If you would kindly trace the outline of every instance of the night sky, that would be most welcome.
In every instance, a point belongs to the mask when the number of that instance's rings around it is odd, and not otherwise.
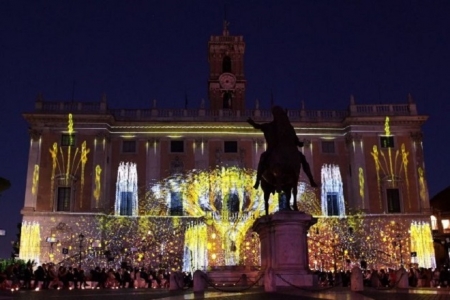
[[[158,1],[34,1],[0,0],[0,7],[0,158],[0,176],[10,179],[12,187],[0,195],[0,229],[6,229],[7,235],[0,238],[0,257],[8,257],[16,232],[15,226],[21,219],[20,210],[23,206],[29,145],[28,127],[21,114],[33,111],[37,94],[42,92],[47,101],[99,101],[105,92],[109,108],[150,108],[155,98],[158,107],[183,108],[187,96],[189,108],[198,108],[202,98],[207,100],[207,80],[208,76],[207,45],[210,35],[221,35],[224,14],[230,24],[230,35],[243,35],[246,43],[245,64],[247,108],[252,108],[258,98],[261,108],[269,108],[272,93],[275,103],[288,108],[300,108],[303,100],[306,109],[347,110],[350,95],[354,94],[357,104],[406,103],[408,93],[412,94],[420,114],[430,116],[424,128],[424,146],[427,178],[430,198],[449,185],[448,173],[450,168],[448,123],[450,110],[450,1],[362,1],[353,0],[341,1],[282,1],[223,1],[164,0]]]

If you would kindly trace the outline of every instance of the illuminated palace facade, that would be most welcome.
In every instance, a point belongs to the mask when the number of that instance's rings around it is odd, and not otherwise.
[[[200,102],[197,109],[160,109],[156,100],[143,109],[110,109],[105,95],[99,102],[51,102],[38,95],[34,112],[23,114],[30,126],[30,147],[20,246],[20,258],[48,262],[68,261],[86,267],[96,265],[138,265],[183,270],[208,269],[216,266],[243,265],[249,267],[259,266],[259,238],[251,229],[254,220],[264,214],[262,191],[253,189],[256,166],[266,145],[262,133],[252,128],[246,121],[249,116],[257,122],[272,121],[270,110],[261,109],[256,101],[252,108],[245,108],[246,82],[243,65],[245,46],[242,36],[230,36],[225,25],[222,35],[210,37],[208,57],[210,71],[208,83],[209,103]],[[308,235],[310,269],[334,270],[349,267],[351,263],[361,262],[371,267],[393,267],[413,263],[428,267],[434,266],[430,222],[430,210],[425,172],[421,128],[428,117],[419,115],[411,96],[405,104],[358,105],[351,96],[348,108],[338,111],[322,110],[318,111],[306,110],[303,105],[287,109],[290,120],[304,145],[303,150],[319,188],[311,188],[303,171],[300,177],[298,203],[300,208],[318,218]],[[271,214],[279,209],[278,197],[272,197]]]

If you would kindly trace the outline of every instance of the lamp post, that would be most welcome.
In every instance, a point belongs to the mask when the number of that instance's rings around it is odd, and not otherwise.
[[[79,269],[81,269],[82,255],[82,246],[84,245],[82,245],[84,238],[84,236],[81,232],[78,237],[79,243]]]
[[[400,266],[403,266],[403,262],[402,249],[402,243],[400,234],[397,234],[396,236],[396,240],[398,241],[394,241],[393,244],[394,247],[398,246],[399,247],[400,261]]]

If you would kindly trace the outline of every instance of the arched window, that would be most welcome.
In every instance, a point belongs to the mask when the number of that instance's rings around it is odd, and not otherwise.
[[[231,73],[231,58],[229,56],[225,56],[223,59],[222,65],[222,69],[223,73]]]

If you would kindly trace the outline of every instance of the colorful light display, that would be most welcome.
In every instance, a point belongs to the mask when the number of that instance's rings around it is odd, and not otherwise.
[[[191,271],[217,266],[232,265],[260,266],[259,238],[251,230],[254,220],[264,214],[263,191],[252,189],[256,171],[233,167],[208,170],[196,170],[172,176],[142,190],[138,190],[137,179],[137,164],[123,161],[118,167],[114,216],[100,213],[81,215],[74,218],[57,215],[50,218],[56,229],[54,234],[59,242],[49,247],[40,245],[40,227],[38,223],[23,223],[21,243],[21,258],[35,259],[39,257],[52,261],[62,259],[62,248],[69,249],[69,256],[81,252],[83,266],[90,266],[126,263],[131,266],[150,266],[156,268]],[[343,195],[343,184],[338,165],[324,165],[321,172],[322,186],[319,195],[304,182],[299,183],[298,205],[301,210],[318,218],[318,223],[310,229],[308,242],[310,267],[328,270],[348,269],[349,264],[363,260],[374,268],[397,267],[402,263],[409,263],[410,252],[415,249],[419,266],[431,265],[429,244],[432,235],[426,225],[410,225],[417,220],[405,218],[373,216],[355,213],[347,215]],[[50,150],[52,160],[51,194],[57,177],[67,181],[72,177],[80,178],[80,198],[83,190],[85,166],[89,158],[90,150],[84,140],[79,147],[61,147],[55,142]],[[403,143],[393,158],[390,148],[380,149],[374,144],[372,154],[375,164],[379,188],[382,178],[395,178],[401,175],[408,176],[407,170],[409,153]],[[97,209],[101,196],[101,168],[98,164],[95,168],[95,187],[93,193]],[[335,217],[328,217],[328,194],[336,195],[339,214]],[[359,194],[364,201],[365,174],[360,166],[359,171]],[[121,215],[121,207],[124,196],[130,203],[130,214]],[[270,214],[278,210],[278,196],[272,196],[269,205]],[[74,132],[72,115],[69,115],[68,131],[72,145]],[[420,190],[425,192],[426,184],[419,168]],[[390,136],[389,118],[385,118],[385,136]],[[77,239],[78,233],[83,233],[86,238],[81,246]],[[178,216],[173,215],[177,206],[182,213]],[[39,169],[37,165],[36,172],[36,188]],[[68,222],[68,226],[60,226],[61,222]],[[203,149],[203,141],[198,145]],[[381,205],[381,192],[378,199]]]

